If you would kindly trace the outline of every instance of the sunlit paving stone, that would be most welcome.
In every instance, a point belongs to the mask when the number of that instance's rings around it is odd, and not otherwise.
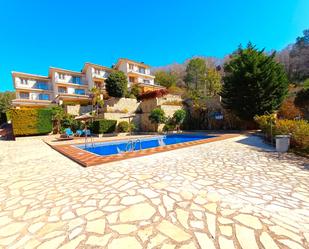
[[[82,167],[53,150],[38,138],[23,138],[14,143],[6,142],[1,152],[0,171],[0,248],[60,248],[64,249],[87,248],[114,248],[213,249],[246,249],[309,248],[309,172],[305,167],[309,163],[307,159],[290,154],[284,155],[279,158],[276,153],[262,150],[270,148],[250,146],[241,143],[245,136],[192,147],[86,168]],[[249,137],[251,144],[262,144],[258,137]]]

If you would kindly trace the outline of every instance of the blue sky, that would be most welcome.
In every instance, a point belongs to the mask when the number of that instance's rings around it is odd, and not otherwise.
[[[236,49],[240,43],[245,44],[250,40],[260,48],[280,50],[300,36],[305,28],[309,28],[309,0],[237,0],[233,1],[229,0],[194,0],[188,1],[174,0],[138,1],[132,0],[128,1],[120,0],[115,1],[47,0],[0,0],[0,91],[13,89],[11,74],[11,70],[38,74],[47,75],[49,66],[61,67],[74,70],[80,70],[86,61],[111,66],[120,57],[125,57],[141,61],[154,66],[161,66],[175,62],[182,62],[186,59],[195,55],[222,57]]]

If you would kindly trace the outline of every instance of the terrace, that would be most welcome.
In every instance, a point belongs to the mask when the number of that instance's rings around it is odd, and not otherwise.
[[[36,137],[18,138],[16,142],[0,141],[2,151],[0,163],[1,208],[0,215],[0,246],[7,248],[84,248],[92,247],[109,248],[211,248],[307,248],[309,239],[309,208],[308,160],[289,153],[280,157],[257,136],[240,135],[223,141],[216,141],[126,160],[108,163],[94,167],[84,168],[51,148],[42,139],[52,141],[52,137]],[[99,138],[106,141],[111,138]]]

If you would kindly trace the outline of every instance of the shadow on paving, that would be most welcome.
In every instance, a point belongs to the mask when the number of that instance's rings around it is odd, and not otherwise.
[[[272,146],[268,144],[265,143],[261,137],[252,135],[246,138],[237,141],[237,143],[239,143],[247,145],[259,150],[267,153],[269,158],[273,160],[279,160],[281,163],[292,164],[300,168],[305,170],[309,170],[309,159],[308,159],[304,157],[298,156],[292,153],[284,153],[284,154],[276,152],[276,149]]]

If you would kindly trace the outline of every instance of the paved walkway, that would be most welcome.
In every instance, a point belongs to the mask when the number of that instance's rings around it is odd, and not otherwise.
[[[127,249],[152,248],[175,249],[211,249],[215,248],[226,249],[240,248],[247,249],[264,248],[268,249],[285,248],[309,248],[309,160],[291,155],[280,158],[256,137],[240,137],[232,139],[116,162],[88,168],[83,168],[50,148],[38,138],[24,138],[14,142],[0,142],[0,248],[90,248]]]

